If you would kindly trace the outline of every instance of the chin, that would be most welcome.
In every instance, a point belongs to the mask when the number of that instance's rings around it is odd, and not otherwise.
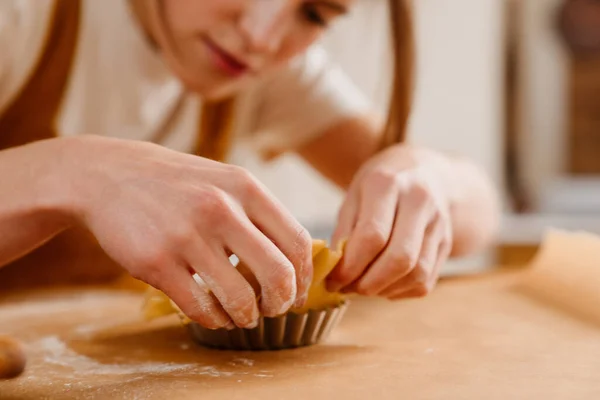
[[[209,87],[202,91],[197,92],[201,96],[203,100],[212,101],[218,101],[233,97],[241,90],[237,87],[227,86],[215,86],[213,87]]]
[[[211,76],[211,74],[202,72],[193,73],[188,69],[184,68],[177,62],[167,57],[167,63],[170,67],[172,72],[188,91],[198,94],[203,100],[214,101],[218,101],[235,95],[243,86],[239,80],[227,79]]]
[[[180,77],[181,81],[188,90],[197,94],[204,100],[213,101],[220,101],[234,96],[242,90],[246,86],[244,82],[236,81],[216,83],[213,82],[209,83],[204,83],[197,80],[183,79]]]

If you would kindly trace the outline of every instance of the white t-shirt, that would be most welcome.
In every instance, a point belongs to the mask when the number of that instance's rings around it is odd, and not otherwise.
[[[58,120],[58,131],[61,135],[94,134],[155,142],[180,151],[190,151],[196,135],[201,101],[197,96],[186,91],[146,40],[130,12],[126,0],[83,0],[79,41],[69,81]],[[237,139],[245,141],[260,153],[280,152],[290,150],[322,132],[329,126],[346,118],[367,112],[371,106],[366,98],[340,69],[329,61],[326,53],[316,44],[309,51],[275,73],[257,80],[240,94],[235,118]],[[33,68],[42,48],[52,16],[54,0],[0,0],[0,113],[18,93]]]

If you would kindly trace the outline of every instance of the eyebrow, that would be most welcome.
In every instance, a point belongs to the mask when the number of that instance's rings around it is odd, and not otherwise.
[[[347,7],[343,5],[333,1],[321,0],[313,0],[315,1],[310,1],[308,2],[316,5],[320,5],[329,8],[334,11],[340,14],[347,14],[349,11]]]

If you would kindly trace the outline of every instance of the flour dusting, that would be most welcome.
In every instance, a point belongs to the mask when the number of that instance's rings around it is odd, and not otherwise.
[[[271,374],[270,374],[255,374],[254,376],[262,378],[270,378],[275,376]]]
[[[48,336],[31,344],[31,349],[40,352],[44,363],[58,366],[70,369],[73,377],[79,377],[91,375],[100,376],[150,375],[168,374],[172,376],[176,373],[182,373],[207,376],[217,378],[250,375],[260,378],[269,378],[273,377],[270,371],[261,370],[258,374],[253,374],[245,370],[227,371],[211,365],[205,365],[197,363],[182,363],[150,362],[118,364],[104,364],[84,355],[79,354],[68,347],[66,343],[56,336]],[[254,360],[243,358],[236,358],[227,364],[234,366],[250,367],[254,366]]]
[[[78,354],[67,347],[67,345],[56,336],[51,336],[42,339],[32,345],[42,351],[44,355],[44,361],[50,364],[57,365],[73,369],[75,375],[86,375],[90,374],[99,375],[119,375],[142,374],[157,374],[178,372],[187,370],[197,366],[196,364],[161,363],[152,362],[148,362],[136,364],[102,364],[86,356]],[[205,372],[213,377],[217,374],[214,370],[210,369]]]
[[[236,366],[241,365],[250,367],[254,365],[254,360],[249,359],[245,358],[234,358],[229,364]]]

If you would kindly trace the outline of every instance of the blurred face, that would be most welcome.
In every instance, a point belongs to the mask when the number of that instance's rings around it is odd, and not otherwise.
[[[244,85],[247,81],[284,63],[303,52],[338,18],[347,12],[355,0],[153,0],[149,6],[150,29],[169,66],[188,88],[208,98],[215,98],[230,94]]]

